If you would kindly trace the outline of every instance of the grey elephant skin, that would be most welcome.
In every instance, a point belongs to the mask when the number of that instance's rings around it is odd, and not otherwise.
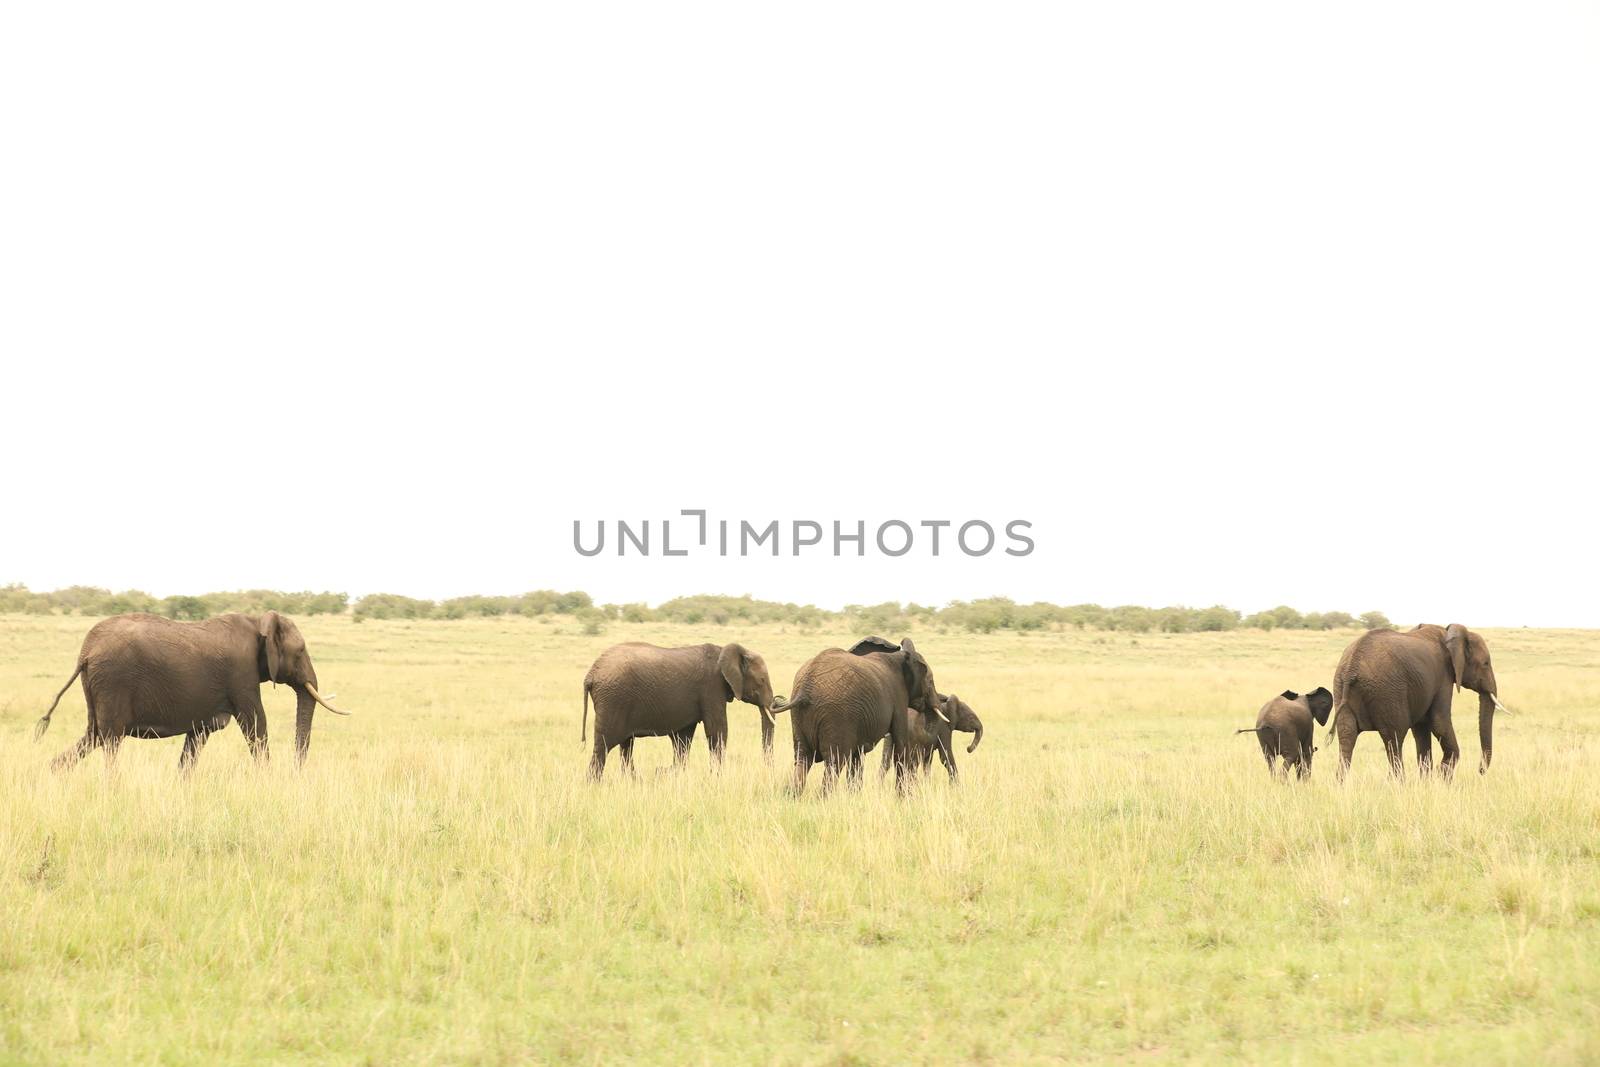
[[[934,754],[938,755],[953,784],[959,780],[952,738],[954,731],[975,734],[966,751],[971,754],[982,740],[984,728],[980,719],[968,704],[955,695],[936,694],[945,718],[924,715],[908,708],[903,712],[907,717],[907,767],[913,774],[929,770]],[[892,763],[892,746],[885,746],[880,765],[880,779],[886,775]]]
[[[1236,733],[1255,733],[1270,772],[1285,780],[1292,768],[1300,779],[1309,779],[1312,769],[1314,722],[1319,725],[1325,725],[1333,705],[1333,697],[1327,688],[1319,687],[1309,693],[1301,694],[1288,690],[1268,701],[1259,711],[1255,727],[1242,729]]]
[[[1377,732],[1383,740],[1393,775],[1403,776],[1402,747],[1407,730],[1416,741],[1419,774],[1429,774],[1432,763],[1431,736],[1439,739],[1443,753],[1440,770],[1449,777],[1461,755],[1451,718],[1453,687],[1461,686],[1479,693],[1480,774],[1487,771],[1492,758],[1493,713],[1503,710],[1488,646],[1481,636],[1456,623],[1443,627],[1426,623],[1404,633],[1387,630],[1369,631],[1349,646],[1342,655],[1334,677],[1334,724],[1330,732],[1338,736],[1340,751],[1338,778],[1344,779],[1358,734],[1367,731]]]
[[[292,620],[272,610],[260,615],[228,614],[193,624],[142,613],[114,616],[97,623],[85,637],[74,672],[37,725],[36,737],[44,733],[61,697],[80,676],[88,713],[87,729],[81,740],[53,760],[55,770],[68,769],[96,747],[103,746],[111,764],[124,737],[155,738],[185,736],[179,768],[189,770],[209,736],[237,719],[252,754],[260,761],[268,758],[268,730],[259,687],[266,682],[287,684],[296,694],[296,763],[306,758],[316,703],[340,715],[348,714],[324,700],[304,639]]]
[[[763,748],[770,753],[774,725],[771,716],[774,697],[767,668],[761,656],[738,644],[709,644],[670,648],[635,641],[610,647],[599,656],[584,679],[583,736],[586,740],[589,703],[594,700],[596,730],[590,764],[591,776],[601,777],[610,748],[620,748],[624,767],[631,772],[633,743],[636,737],[670,736],[676,765],[684,764],[697,727],[703,722],[714,762],[723,760],[727,734],[727,704],[735,700],[760,708]]]
[[[826,649],[802,665],[796,675],[790,700],[774,705],[774,711],[790,713],[795,757],[793,787],[796,793],[802,792],[811,766],[820,760],[825,766],[823,792],[831,790],[841,772],[848,773],[852,784],[860,784],[863,754],[889,736],[899,784],[906,783],[910,740],[907,707],[926,715],[942,715],[931,668],[909,638],[897,645],[879,637],[869,637],[847,649]]]

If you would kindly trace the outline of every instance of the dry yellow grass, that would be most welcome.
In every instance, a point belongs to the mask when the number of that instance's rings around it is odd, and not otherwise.
[[[987,736],[952,789],[939,772],[904,799],[870,773],[861,793],[785,796],[787,723],[780,721],[778,766],[761,762],[754,709],[734,706],[728,766],[713,774],[700,738],[687,772],[672,774],[665,740],[638,743],[639,778],[587,783],[579,727],[581,677],[598,650],[618,640],[741,640],[765,655],[781,692],[807,655],[858,635],[773,628],[621,626],[588,638],[569,619],[353,624],[347,617],[300,619],[323,681],[357,717],[319,716],[306,771],[291,768],[292,697],[267,689],[275,762],[255,769],[235,728],[213,738],[190,781],[177,778],[178,741],[130,741],[109,777],[99,756],[60,777],[45,765],[82,730],[82,695],[74,687],[42,745],[30,727],[68,673],[90,619],[0,616],[0,1059],[38,1063],[319,1061],[349,1063],[653,1062],[856,1063],[1212,1059],[1270,1062],[1596,1062],[1600,1053],[1600,632],[1487,631],[1512,717],[1500,719],[1492,774],[1390,784],[1376,738],[1363,737],[1349,783],[1336,787],[1326,749],[1308,785],[1272,783],[1252,738],[1232,736],[1274,691],[1326,684],[1348,633],[1179,635],[915,633],[943,690],[958,692],[985,717]],[[1467,728],[1463,768],[1476,766],[1475,731]]]

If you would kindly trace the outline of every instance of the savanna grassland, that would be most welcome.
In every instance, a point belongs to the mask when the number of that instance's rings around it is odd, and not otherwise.
[[[983,716],[988,733],[953,789],[939,770],[903,799],[870,768],[863,790],[819,797],[820,768],[800,800],[785,794],[788,724],[780,719],[778,765],[761,761],[755,709],[735,704],[727,766],[713,774],[702,736],[685,773],[671,773],[666,740],[638,742],[639,776],[588,783],[579,731],[581,676],[598,651],[615,641],[742,641],[765,655],[780,693],[809,654],[860,635],[826,629],[619,624],[587,637],[571,619],[354,623],[336,615],[300,619],[320,676],[353,718],[319,714],[306,769],[291,766],[293,695],[266,687],[274,760],[255,768],[236,726],[213,738],[189,781],[176,776],[180,741],[128,741],[112,774],[98,754],[63,776],[46,764],[82,732],[82,692],[74,685],[42,744],[31,727],[69,673],[89,618],[0,616],[0,1058],[8,1062],[671,1063],[1160,1062],[1178,1060],[1567,1063],[1600,1062],[1600,631],[1485,631],[1511,715],[1498,719],[1494,770],[1480,778],[1472,695],[1456,701],[1465,758],[1456,781],[1389,782],[1377,737],[1363,734],[1349,782],[1337,787],[1327,745],[1308,784],[1274,784],[1252,737],[1233,735],[1275,691],[1326,684],[1350,632],[914,634],[943,691],[956,691]]]

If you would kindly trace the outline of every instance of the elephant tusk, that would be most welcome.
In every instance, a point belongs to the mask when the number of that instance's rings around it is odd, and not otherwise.
[[[934,711],[937,716],[943,721],[948,724],[951,721],[948,717],[942,710],[935,706]]]
[[[1496,694],[1491,694],[1490,697],[1496,711],[1508,714],[1512,714],[1509,708],[1501,702]]]
[[[307,683],[305,688],[315,701],[331,712],[343,716],[349,716],[351,713],[339,709],[331,704],[319,694],[315,687]]]
[[[775,717],[771,709],[763,706],[762,712],[767,721],[775,726]]]

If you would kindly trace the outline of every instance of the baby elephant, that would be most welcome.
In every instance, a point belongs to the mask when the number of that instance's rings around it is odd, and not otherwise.
[[[1235,731],[1239,733],[1255,733],[1270,771],[1285,780],[1292,766],[1301,780],[1310,777],[1314,749],[1313,742],[1313,718],[1319,726],[1326,724],[1333,702],[1331,693],[1325,688],[1320,687],[1304,695],[1287,690],[1266,703],[1259,712],[1256,727]],[[1280,769],[1276,763],[1279,757],[1284,761]]]
[[[942,721],[933,716],[925,716],[909,708],[904,711],[908,718],[908,750],[907,766],[913,773],[928,770],[933,757],[937,753],[953,783],[959,779],[952,743],[952,731],[975,734],[966,751],[972,753],[981,741],[984,729],[981,721],[971,707],[955,695],[936,694],[939,704],[948,721]],[[885,776],[892,762],[892,743],[886,740],[880,767],[880,777]]]

